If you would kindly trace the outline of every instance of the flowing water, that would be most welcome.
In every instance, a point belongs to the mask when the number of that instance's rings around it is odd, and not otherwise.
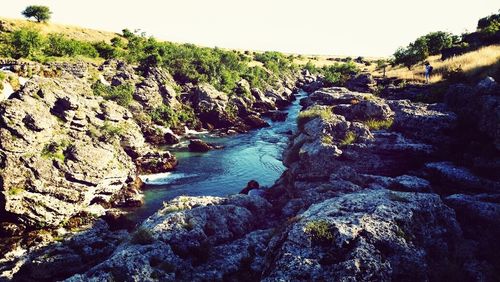
[[[225,146],[220,150],[213,150],[206,153],[196,153],[188,152],[186,146],[188,141],[181,142],[180,146],[167,148],[175,154],[179,162],[175,171],[151,176],[146,179],[147,184],[144,193],[145,204],[131,213],[130,218],[136,222],[140,222],[161,208],[163,202],[181,195],[194,196],[223,196],[235,194],[245,187],[249,180],[256,180],[263,186],[271,186],[281,175],[285,168],[282,162],[282,152],[286,148],[291,131],[296,132],[296,119],[300,109],[299,100],[305,94],[301,92],[297,95],[297,99],[287,110],[288,116],[285,122],[276,122],[268,121],[271,126],[243,134],[225,137],[217,137],[202,135],[198,136],[207,142]]]

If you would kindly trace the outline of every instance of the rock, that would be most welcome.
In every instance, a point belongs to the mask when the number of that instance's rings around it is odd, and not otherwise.
[[[245,123],[252,128],[259,128],[268,127],[271,125],[264,120],[258,116],[256,115],[249,115],[244,118]]]
[[[165,207],[152,216],[143,223],[140,230],[133,235],[130,241],[124,243],[106,260],[85,273],[74,276],[66,281],[98,280],[122,277],[126,277],[132,281],[141,281],[146,277],[154,277],[159,280],[200,280],[204,279],[221,280],[225,277],[232,277],[236,279],[245,275],[259,276],[265,261],[266,243],[272,234],[270,229],[254,230],[259,224],[253,220],[266,214],[271,206],[267,201],[259,197],[251,197],[244,195],[239,195],[228,198],[206,197],[179,197],[167,203]]]
[[[312,206],[293,221],[277,236],[271,241],[263,281],[322,280],[406,280],[411,279],[424,280],[442,275],[441,270],[436,264],[458,259],[452,249],[460,244],[461,231],[454,217],[453,211],[444,205],[437,195],[391,192],[384,189],[360,192],[326,200]]]
[[[180,141],[179,137],[173,133],[169,132],[168,132],[164,134],[164,139],[166,144],[171,145],[178,144]]]
[[[138,126],[130,118],[130,112],[112,102],[106,102],[102,98],[93,96],[91,89],[86,80],[77,79],[73,76],[59,78],[50,78],[34,77],[20,90],[20,99],[11,99],[0,104],[0,118],[2,125],[0,129],[0,153],[4,169],[0,171],[1,184],[0,189],[5,196],[1,212],[10,214],[14,219],[30,228],[41,226],[57,226],[74,215],[88,208],[95,198],[106,203],[123,188],[127,186],[129,176],[135,174],[135,165],[125,151],[127,147],[141,148],[145,143]],[[43,94],[43,100],[38,94]]]
[[[442,185],[444,189],[451,191],[454,193],[460,192],[477,193],[489,192],[500,193],[500,183],[480,177],[476,175],[466,168],[457,166],[450,162],[435,162],[433,163],[429,163],[425,165],[427,172],[432,179]]]
[[[431,144],[443,145],[448,144],[453,140],[450,134],[457,126],[457,115],[447,109],[445,105],[441,104],[433,104],[413,103],[408,100],[387,101],[395,115],[392,127],[396,130],[405,134],[407,136]]]
[[[323,82],[319,80],[317,80],[303,86],[302,89],[307,92],[310,93],[311,93],[323,87]]]
[[[195,111],[199,119],[204,123],[213,125],[215,129],[226,128],[233,126],[236,122],[235,118],[228,113],[229,101],[227,94],[217,90],[212,86],[206,83],[197,86],[193,91],[191,96],[191,100],[194,106]]]
[[[376,83],[376,81],[375,81],[370,73],[361,73],[352,77],[348,80],[346,82],[346,87],[350,90],[358,92],[373,93],[375,89]]]
[[[153,174],[165,172],[173,170],[177,165],[177,158],[169,152],[167,151],[162,153],[158,152],[149,152],[144,155],[139,157],[135,160],[139,174]]]
[[[205,142],[200,139],[191,139],[189,144],[188,147],[190,151],[195,152],[206,152],[213,149],[219,149],[222,147],[210,144],[209,144]]]
[[[491,93],[496,90],[498,90],[498,84],[492,77],[488,76],[482,80],[476,85],[476,89],[479,91],[486,93]],[[499,94],[497,91],[497,95]]]
[[[108,225],[99,219],[92,228],[74,236],[57,244],[48,246],[31,253],[13,278],[16,281],[62,280],[95,265],[108,256],[114,251],[118,243],[125,239],[127,232],[110,232]]]
[[[266,116],[270,117],[270,119],[274,122],[281,121],[279,122],[285,121],[288,115],[288,113],[287,112],[277,111],[268,111],[270,112],[266,113]]]
[[[498,124],[500,124],[500,96],[493,93],[482,93],[481,89],[471,87],[461,84],[449,86],[449,89],[445,95],[445,103],[458,114],[470,129],[476,129],[492,139],[492,143],[497,151],[500,151],[500,130],[498,130]]]

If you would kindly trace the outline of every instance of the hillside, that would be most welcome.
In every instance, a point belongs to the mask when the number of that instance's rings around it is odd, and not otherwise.
[[[69,25],[64,25],[50,22],[41,24],[31,21],[20,19],[12,19],[4,18],[0,17],[0,30],[6,31],[9,30],[13,30],[21,28],[34,28],[40,30],[41,33],[45,35],[52,33],[60,33],[65,35],[72,39],[79,40],[96,42],[97,41],[103,41],[110,42],[111,39],[117,35],[117,34],[113,32],[103,31]]]

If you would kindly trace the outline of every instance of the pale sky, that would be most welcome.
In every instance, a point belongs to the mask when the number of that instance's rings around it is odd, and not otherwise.
[[[471,31],[475,30],[478,19],[496,12],[500,9],[500,1],[496,0],[335,0],[186,0],[145,0],[135,1],[113,0],[3,0],[0,9],[0,17],[21,18],[20,12],[28,5],[36,4],[49,6],[53,13],[52,22],[75,25],[97,29],[120,32],[124,28],[139,29],[162,40],[193,43],[205,46],[257,50],[273,50],[285,52],[307,54],[381,56],[391,55],[397,47],[406,45],[419,36],[429,32],[441,30],[460,34],[467,30]]]

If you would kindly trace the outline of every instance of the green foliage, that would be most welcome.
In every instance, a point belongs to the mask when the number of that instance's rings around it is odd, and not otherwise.
[[[499,22],[500,24],[500,13],[498,13],[480,19],[478,22],[477,27],[478,30],[481,31],[487,28],[492,25],[498,25]]]
[[[98,80],[92,87],[94,95],[101,96],[107,100],[111,100],[124,107],[127,107],[133,99],[133,94],[135,90],[134,86],[130,84],[125,84],[117,86],[111,86],[105,85]]]
[[[4,49],[6,54],[3,54],[12,57],[16,59],[23,58],[33,59],[37,56],[41,54],[42,49],[45,43],[44,39],[40,32],[36,30],[28,28],[22,28],[12,32],[7,36],[5,44],[6,48]]]
[[[327,244],[331,242],[334,238],[334,237],[330,229],[330,224],[325,220],[315,220],[308,222],[305,226],[304,231],[310,235],[313,242],[323,244]]]
[[[103,41],[101,41],[93,44],[93,46],[99,55],[101,57],[105,59],[110,59],[117,58],[121,55],[118,49],[110,45]]]
[[[167,105],[163,104],[162,105],[152,110],[149,115],[150,115],[151,119],[154,123],[168,127],[172,126],[176,126],[179,122],[179,118],[177,113],[171,108]]]
[[[141,227],[137,230],[134,233],[131,239],[132,244],[148,245],[153,243],[155,239],[154,238],[150,230]]]
[[[336,63],[333,65],[328,66],[324,66],[320,71],[324,76],[325,82],[330,85],[340,85],[344,83],[350,76],[359,72],[359,69],[354,62],[351,61],[346,63]]]
[[[424,37],[426,41],[428,50],[430,55],[436,55],[440,54],[441,50],[448,48],[450,48],[453,44],[453,36],[451,33],[439,31],[437,32],[432,32],[428,34]]]
[[[317,67],[313,64],[311,60],[309,60],[303,68],[307,70],[312,74],[314,74],[318,72],[319,71]]]
[[[45,22],[49,20],[51,16],[52,13],[48,7],[46,6],[31,5],[27,7],[26,8],[26,9],[22,11],[22,15],[29,19],[29,18],[33,17],[34,18],[39,22]]]
[[[79,55],[95,58],[99,55],[96,49],[90,43],[67,38],[64,34],[49,34],[46,47],[44,49],[44,54],[48,56],[61,57],[67,56],[72,57]]]
[[[313,106],[299,113],[297,120],[298,127],[302,130],[307,122],[319,117],[325,120],[331,120],[333,116],[331,109],[327,107]]]
[[[357,137],[355,133],[351,131],[348,131],[345,136],[343,140],[341,140],[340,145],[341,146],[345,146],[353,144],[356,141]]]
[[[439,54],[442,50],[451,47],[456,39],[451,33],[439,31],[437,32],[433,32],[418,38],[413,42],[406,47],[402,47],[398,48],[394,54],[394,63],[404,65],[409,68],[414,65],[426,59],[430,55],[435,55]]]
[[[45,145],[42,151],[41,155],[43,158],[52,159],[56,159],[60,160],[64,162],[65,158],[65,150],[69,147],[70,143],[66,140],[64,140],[59,143],[55,142],[51,142]]]

